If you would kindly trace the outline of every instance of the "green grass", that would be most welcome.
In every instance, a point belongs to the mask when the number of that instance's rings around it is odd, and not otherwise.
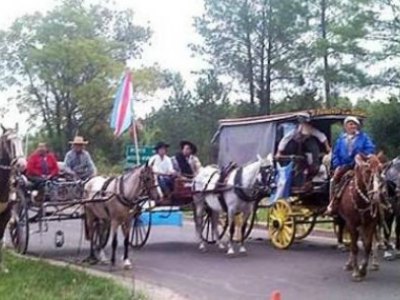
[[[75,271],[70,268],[53,266],[44,262],[31,260],[20,258],[6,252],[5,259],[6,265],[10,272],[7,274],[0,274],[0,299],[5,300],[81,300],[107,300],[134,300],[145,299],[143,296],[133,297],[131,291],[110,280],[89,275],[83,272]]]

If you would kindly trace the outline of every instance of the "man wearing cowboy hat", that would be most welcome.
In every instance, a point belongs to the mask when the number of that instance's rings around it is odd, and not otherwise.
[[[72,146],[72,148],[66,155],[64,160],[64,164],[67,172],[76,175],[79,179],[85,180],[96,175],[96,168],[90,155],[85,149],[84,151],[84,146],[88,144],[88,142],[84,140],[84,138],[80,136],[75,136],[74,140],[69,142]]]
[[[164,192],[168,193],[172,192],[173,188],[173,176],[177,175],[173,167],[172,159],[167,155],[169,144],[162,142],[158,142],[154,148],[156,154],[150,158],[149,163],[153,170],[158,176],[158,180],[161,188]]]
[[[174,168],[180,175],[191,178],[195,176],[198,172],[201,167],[201,163],[196,155],[197,151],[197,147],[191,141],[184,140],[180,142],[180,147],[181,151],[176,154],[173,158],[173,162]]]
[[[353,116],[347,116],[343,122],[344,130],[343,132],[336,141],[332,156],[332,169],[334,170],[334,174],[331,180],[330,191],[330,203],[327,209],[327,214],[332,214],[336,208],[338,194],[339,184],[344,174],[348,171],[354,168],[355,162],[355,158],[357,154],[372,155],[375,151],[375,145],[369,136],[364,132],[360,130],[361,124],[357,118]]]

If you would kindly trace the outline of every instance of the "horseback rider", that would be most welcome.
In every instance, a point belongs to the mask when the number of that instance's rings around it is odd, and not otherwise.
[[[158,142],[154,148],[156,154],[151,157],[148,164],[152,167],[154,173],[156,173],[158,177],[158,181],[161,188],[164,193],[169,194],[173,191],[174,179],[176,172],[173,167],[172,159],[167,155],[169,144],[162,142]]]
[[[327,214],[332,214],[336,213],[337,202],[339,197],[338,193],[340,189],[340,184],[341,180],[346,173],[354,168],[355,164],[355,158],[357,154],[372,155],[375,151],[375,145],[368,135],[360,129],[361,125],[360,121],[355,116],[347,116],[344,121],[344,131],[337,140],[333,151],[332,162],[333,175],[330,186],[330,202],[327,210]]]
[[[320,166],[320,144],[324,145],[326,152],[330,153],[331,149],[329,142],[325,134],[312,126],[309,117],[301,116],[298,119],[299,124],[296,128],[285,135],[281,140],[278,145],[276,156],[278,159],[283,155],[303,155],[307,153],[311,153],[311,160],[307,160],[308,175],[308,179],[313,178],[318,173]]]
[[[75,136],[74,140],[69,142],[72,146],[72,148],[66,155],[64,161],[66,172],[74,175],[78,177],[79,179],[86,180],[96,175],[97,170],[93,161],[88,151],[84,150],[84,146],[88,144],[88,142],[84,140],[84,138],[80,136]]]
[[[196,145],[189,141],[184,140],[180,142],[180,147],[181,151],[176,154],[172,159],[174,170],[183,177],[192,178],[197,175],[199,170],[201,167],[201,163],[196,155],[197,149]]]
[[[48,150],[46,143],[39,143],[37,149],[29,157],[27,163],[27,168],[26,173],[29,180],[33,184],[33,188],[38,190],[43,188],[45,182],[50,179],[58,175],[59,171],[57,160],[54,154]]]

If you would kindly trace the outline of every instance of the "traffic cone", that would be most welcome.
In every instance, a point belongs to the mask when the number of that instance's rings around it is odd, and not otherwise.
[[[281,300],[281,293],[278,291],[273,291],[271,295],[271,296],[270,300]]]

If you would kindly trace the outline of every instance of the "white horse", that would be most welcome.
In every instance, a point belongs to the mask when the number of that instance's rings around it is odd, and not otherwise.
[[[219,237],[218,230],[218,225],[219,215],[226,210],[228,215],[228,226],[230,235],[228,243],[227,255],[234,255],[233,238],[235,231],[234,219],[236,214],[242,213],[241,239],[239,252],[245,254],[247,251],[244,245],[244,240],[247,221],[253,209],[256,200],[251,195],[261,168],[273,165],[272,156],[270,154],[265,158],[258,157],[257,161],[235,169],[226,177],[226,186],[222,186],[219,182],[221,173],[218,167],[213,165],[202,168],[194,179],[193,188],[195,192],[194,198],[196,222],[196,231],[200,250],[204,251],[206,247],[201,235],[202,231],[202,218],[206,204],[209,206],[212,212],[211,220],[213,237],[216,241],[219,248],[223,249],[225,248]],[[212,192],[222,188],[223,192]]]

